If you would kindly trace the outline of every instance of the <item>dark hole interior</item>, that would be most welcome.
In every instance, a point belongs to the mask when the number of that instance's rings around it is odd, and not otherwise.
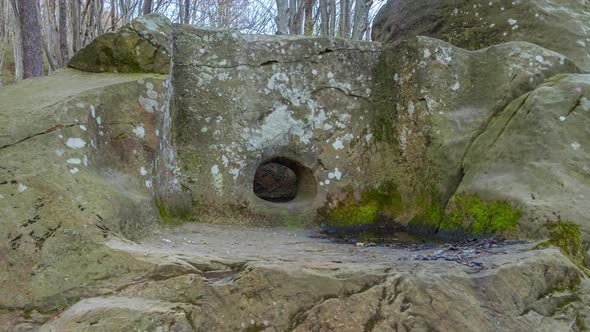
[[[297,176],[293,170],[287,166],[277,163],[271,162],[262,165],[257,169],[254,178],[253,191],[261,199],[272,202],[278,202],[278,203],[291,201],[297,196],[298,190],[298,180]]]

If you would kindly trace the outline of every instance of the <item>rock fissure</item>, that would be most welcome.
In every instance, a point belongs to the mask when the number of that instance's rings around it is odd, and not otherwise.
[[[19,140],[15,142],[6,144],[2,146],[0,146],[0,150],[11,147],[24,142],[28,140],[36,137],[42,135],[48,134],[56,131],[61,130],[72,127],[82,125],[86,125],[83,123],[75,123],[73,124],[69,124],[65,125],[61,124],[56,125],[42,132],[36,133]]]

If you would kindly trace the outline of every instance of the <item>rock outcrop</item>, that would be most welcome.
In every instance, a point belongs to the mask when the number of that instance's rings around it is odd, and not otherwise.
[[[227,223],[283,225],[300,224],[313,219],[316,210],[324,204],[326,196],[353,185],[363,187],[384,181],[375,174],[365,175],[360,165],[370,143],[373,118],[371,113],[372,73],[380,53],[378,44],[325,38],[263,36],[249,36],[227,31],[210,31],[180,25],[176,31],[174,66],[175,90],[174,137],[182,186],[191,194],[193,202],[188,214],[202,219]],[[255,195],[253,188],[255,174],[258,167],[270,161],[291,168],[298,178],[298,191],[293,200],[279,204],[272,204]]]
[[[99,38],[73,58],[71,66],[47,78],[28,80],[0,89],[0,264],[0,324],[6,331],[126,331],[132,329],[155,331],[331,331],[451,330],[580,331],[590,325],[590,287],[585,258],[590,229],[588,165],[590,76],[562,54],[525,42],[510,42],[471,52],[430,37],[414,37],[395,45],[324,38],[243,35],[173,24],[155,13]],[[388,222],[437,235],[486,237],[498,234],[527,240],[546,237],[545,242],[470,242],[464,246],[436,244],[411,250],[358,242],[353,246],[311,236],[302,226],[321,224],[327,229],[349,229]],[[260,226],[279,225],[291,228],[250,228],[238,224]],[[275,190],[276,182],[290,187]]]
[[[474,142],[465,157],[463,166],[465,173],[457,192],[461,194],[476,193],[484,199],[509,201],[521,206],[526,213],[520,223],[521,227],[527,227],[525,234],[532,234],[547,221],[570,220],[578,223],[580,230],[587,240],[590,233],[588,202],[590,192],[590,75],[557,75],[539,85],[532,91],[521,96],[509,105],[487,125],[486,129]]]
[[[84,294],[84,287],[103,280],[127,279],[130,272],[146,271],[147,265],[111,250],[101,244],[109,236],[118,236],[136,239],[151,233],[159,223],[158,213],[153,204],[152,189],[156,184],[155,162],[159,153],[157,128],[161,128],[167,109],[168,77],[152,74],[117,75],[109,74],[90,74],[69,69],[49,78],[23,82],[0,90],[0,98],[4,104],[0,117],[3,136],[0,140],[0,203],[2,207],[0,235],[3,240],[0,244],[2,266],[8,267],[0,271],[2,306],[8,308],[31,306],[52,309],[64,304],[69,292]],[[35,98],[23,98],[27,93],[34,94]]]
[[[168,74],[170,72],[172,49],[172,24],[168,19],[158,14],[151,14],[137,19],[115,32],[106,33],[98,37],[87,46],[74,55],[68,64],[70,67],[90,72],[139,73],[143,72],[148,73]]]
[[[456,46],[471,50],[476,50],[510,41],[526,41],[563,54],[571,59],[581,67],[590,71],[590,3],[586,0],[492,0],[459,1],[449,0],[389,0],[376,17],[372,31],[373,40],[396,44],[403,40],[420,35],[442,39]]]

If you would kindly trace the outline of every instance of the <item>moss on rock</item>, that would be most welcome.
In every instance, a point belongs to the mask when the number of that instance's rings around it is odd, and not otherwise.
[[[352,189],[349,189],[341,196],[342,198],[338,200],[333,197],[331,202],[319,211],[318,218],[320,223],[324,223],[329,227],[345,227],[376,224],[383,216],[393,217],[400,212],[402,208],[401,203],[401,198],[395,186],[392,182],[387,182],[375,188],[370,189],[358,194]]]
[[[549,246],[554,246],[560,249],[564,255],[565,255],[588,276],[590,276],[590,271],[584,266],[585,254],[585,246],[583,242],[581,233],[578,227],[574,222],[568,221],[562,221],[548,225],[550,233],[550,239],[537,245],[535,248],[538,249],[545,248]]]
[[[521,211],[512,207],[509,203],[501,201],[483,201],[476,195],[456,195],[452,197],[445,210],[440,204],[425,204],[422,214],[414,218],[410,223],[412,229],[422,232],[431,232],[450,237],[475,236],[480,237],[490,236],[515,230],[521,215]]]

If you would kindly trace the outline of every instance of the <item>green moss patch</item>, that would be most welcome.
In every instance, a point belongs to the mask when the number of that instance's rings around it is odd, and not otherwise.
[[[565,255],[588,276],[590,276],[590,271],[584,265],[585,254],[584,253],[586,249],[582,240],[582,237],[578,227],[574,222],[568,221],[561,221],[556,223],[555,223],[548,226],[550,233],[550,239],[547,241],[539,244],[534,248],[539,249],[554,246],[560,249],[564,255]]]
[[[172,218],[168,212],[168,210],[165,205],[162,199],[156,196],[155,201],[155,205],[158,210],[160,217],[166,225],[167,224],[175,224],[175,223]]]
[[[509,203],[500,201],[483,201],[476,195],[455,195],[448,204],[446,209],[442,208],[440,204],[423,204],[424,208],[422,213],[413,219],[410,223],[411,228],[415,230],[418,229],[424,232],[429,232],[438,233],[443,236],[448,237],[453,237],[474,236],[481,237],[490,236],[515,230],[522,213],[518,209],[514,209]]]
[[[374,224],[380,220],[382,216],[387,215],[391,216],[397,214],[401,209],[401,198],[396,189],[394,183],[387,183],[380,186],[365,191],[359,195],[356,195],[354,190],[350,189],[338,201],[334,202],[334,199],[325,207],[321,209],[318,214],[319,222],[324,223],[329,227],[345,227]]]

